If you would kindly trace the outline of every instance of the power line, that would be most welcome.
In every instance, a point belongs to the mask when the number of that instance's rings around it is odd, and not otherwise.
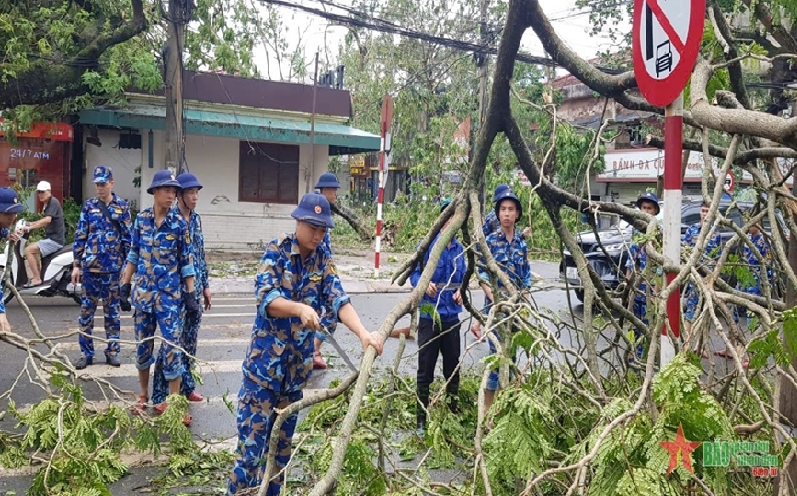
[[[277,5],[313,14],[331,21],[381,32],[395,34],[459,50],[490,55],[497,55],[498,51],[494,48],[460,40],[442,37],[410,30],[385,21],[374,23],[363,19],[377,20],[365,13],[353,11],[364,19],[337,14],[283,0],[259,0],[265,3]],[[528,63],[547,66],[558,66],[553,60],[519,52],[516,56],[516,60]],[[354,10],[346,8],[350,11]]]
[[[497,55],[498,50],[489,46],[420,32],[401,27],[390,22],[375,18],[367,13],[350,8],[337,5],[331,0],[315,0],[321,3],[340,8],[358,17],[350,17],[307,6],[301,5],[284,0],[259,0],[263,3],[276,5],[305,12],[345,25],[360,27],[379,32],[395,34],[463,51],[487,55]],[[532,64],[555,67],[560,67],[557,63],[551,59],[518,52],[514,60]],[[595,67],[608,74],[618,74],[624,71],[595,65]]]

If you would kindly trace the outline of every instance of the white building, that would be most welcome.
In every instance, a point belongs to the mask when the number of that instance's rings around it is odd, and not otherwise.
[[[658,177],[664,173],[664,151],[654,148],[632,148],[607,151],[605,155],[605,171],[596,175],[590,182],[590,194],[603,200],[630,203],[636,200],[640,194],[651,188],[656,187]],[[683,197],[685,201],[701,199],[701,185],[704,163],[703,155],[699,152],[691,151],[689,157],[683,185]],[[742,178],[726,179],[733,182],[733,191],[745,188],[752,183],[752,177],[745,171]],[[712,167],[714,171],[719,172],[720,161],[712,157]],[[781,168],[785,173],[792,165],[783,161]],[[791,177],[786,184],[792,186]]]
[[[185,167],[204,184],[197,210],[202,216],[206,247],[210,249],[246,250],[260,248],[283,232],[291,232],[295,226],[290,214],[303,194],[311,191],[319,176],[327,171],[330,156],[352,154],[380,149],[380,137],[350,127],[351,101],[347,91],[321,87],[317,88],[314,136],[314,147],[310,145],[313,86],[250,79],[212,73],[197,73],[186,71],[184,97]],[[136,203],[139,210],[152,205],[152,197],[145,192],[155,172],[165,168],[165,101],[160,95],[129,94],[129,105],[123,108],[96,108],[80,112],[80,124],[88,127],[84,133],[84,198],[93,195],[90,173],[97,164],[113,167],[117,194]],[[133,186],[134,179],[140,175],[140,187]]]

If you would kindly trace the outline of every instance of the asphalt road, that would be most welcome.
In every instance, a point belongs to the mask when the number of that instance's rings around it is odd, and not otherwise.
[[[206,398],[205,403],[191,404],[190,411],[194,418],[191,430],[197,438],[208,440],[232,439],[236,434],[235,418],[222,401],[225,396],[235,404],[242,377],[241,367],[256,311],[255,300],[249,296],[214,298],[212,309],[204,314],[197,353],[204,383],[198,389]],[[57,348],[73,361],[80,357],[77,336],[62,337],[66,334],[76,331],[79,306],[67,299],[29,299],[28,303],[42,333],[57,344]],[[82,372],[104,378],[123,389],[138,392],[137,372],[134,365],[135,349],[131,313],[122,316],[122,335],[121,368],[106,366],[102,353],[103,343],[95,342],[99,361]],[[1,349],[3,371],[0,375],[0,393],[14,388],[10,396],[20,408],[36,403],[46,396],[38,385],[32,383],[23,371],[28,357],[26,353],[4,344]],[[547,280],[534,296],[537,306],[566,321],[581,317],[583,309],[572,293],[573,313],[569,309],[566,291],[550,283],[556,272],[555,264],[537,264],[532,268]],[[352,302],[367,329],[376,330],[390,310],[407,295],[403,293],[352,294]],[[307,389],[325,388],[333,379],[346,376],[349,369],[328,343],[323,350],[330,368],[325,371],[315,371]],[[8,318],[15,332],[32,339],[35,335],[18,302],[12,301],[8,306]],[[345,327],[339,326],[336,338],[353,362],[358,365],[363,354],[360,343]],[[417,363],[417,345],[415,341],[408,341],[400,372],[407,376],[414,376]],[[487,354],[487,344],[478,344],[463,356],[463,369],[468,370],[480,369],[479,360]],[[392,339],[386,343],[383,355],[376,363],[376,373],[381,374],[390,366],[397,351],[398,340]],[[26,489],[26,477],[12,477],[0,469],[0,491]],[[87,381],[85,389],[87,400],[103,401],[103,393],[91,382]],[[474,341],[467,323],[462,326],[463,349],[468,348]],[[0,430],[15,430],[14,419],[0,420]],[[564,347],[572,346],[570,334],[558,338]],[[98,318],[95,326],[103,337],[102,318]],[[476,303],[483,302],[483,293],[477,292],[474,297]],[[8,398],[0,399],[0,412],[6,408]],[[409,316],[399,322],[398,327],[409,325]],[[36,349],[48,351],[43,344]],[[438,375],[442,375],[438,361]]]

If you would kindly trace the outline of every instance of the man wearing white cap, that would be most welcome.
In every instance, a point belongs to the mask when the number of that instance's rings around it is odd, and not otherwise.
[[[44,205],[40,220],[31,223],[23,230],[26,232],[45,227],[45,238],[35,243],[28,244],[25,250],[25,254],[30,270],[30,281],[26,287],[42,285],[40,262],[40,256],[45,257],[63,248],[65,241],[65,227],[62,207],[59,201],[52,196],[50,183],[46,181],[40,181],[37,186],[37,197]],[[12,239],[16,241],[17,236],[13,234]]]

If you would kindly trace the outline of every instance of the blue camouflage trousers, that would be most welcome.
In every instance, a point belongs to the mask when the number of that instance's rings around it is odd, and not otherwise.
[[[159,302],[155,307],[153,312],[147,312],[137,309],[134,313],[134,325],[137,344],[136,361],[137,370],[147,370],[155,361],[153,354],[156,328],[160,329],[163,340],[158,354],[163,360],[163,374],[168,382],[178,378],[183,374],[182,353],[175,345],[179,344],[182,321],[180,315],[178,303],[166,305]]]
[[[496,391],[500,388],[499,379],[500,368],[495,368],[490,371],[486,387],[486,390],[492,391]],[[517,363],[517,345],[511,345],[510,355],[514,363]],[[492,341],[488,338],[489,353],[492,355],[496,354],[497,350]],[[498,329],[489,331],[496,338],[499,343],[504,344]],[[510,369],[509,378],[510,382],[514,377],[514,371]],[[511,331],[513,335],[517,330],[513,327]],[[507,316],[503,315],[500,317],[504,318]]]
[[[187,396],[194,392],[196,386],[192,371],[194,365],[197,349],[198,331],[201,324],[202,312],[202,306],[200,301],[200,312],[195,319],[189,319],[187,315],[183,311],[182,327],[182,331],[180,335],[180,346],[183,350],[182,354],[182,359],[183,371],[181,385],[181,394]],[[163,372],[165,360],[165,354],[161,351],[156,362],[153,383],[153,393],[152,398],[153,404],[158,404],[163,402],[169,394],[168,382]],[[202,293],[198,293],[199,299]]]
[[[634,335],[634,339],[637,343],[634,355],[629,357],[629,363],[634,362],[634,357],[638,360],[642,359],[644,352],[645,344],[644,339],[644,333],[642,329],[634,327],[633,331]],[[633,314],[647,326],[649,323],[646,313],[646,298],[635,298],[633,305]]]
[[[78,321],[82,333],[79,337],[80,350],[87,359],[94,359],[94,348],[92,336],[94,324],[94,317],[99,301],[102,301],[104,316],[104,324],[108,341],[105,352],[106,356],[118,355],[120,348],[119,344],[120,334],[120,320],[119,273],[98,273],[84,272],[83,277],[81,301],[81,312]]]
[[[291,393],[277,392],[259,385],[245,377],[239,396],[237,420],[238,436],[238,444],[233,472],[227,483],[227,495],[233,495],[242,490],[259,487],[261,483],[268,455],[268,441],[276,417],[275,408],[285,408],[290,404],[300,400],[303,396],[302,391]],[[279,472],[285,468],[290,460],[292,445],[292,439],[299,414],[294,414],[287,418],[280,429],[278,441],[278,452],[275,459],[275,471]],[[268,484],[266,496],[275,496],[279,495],[284,478],[283,474]]]

